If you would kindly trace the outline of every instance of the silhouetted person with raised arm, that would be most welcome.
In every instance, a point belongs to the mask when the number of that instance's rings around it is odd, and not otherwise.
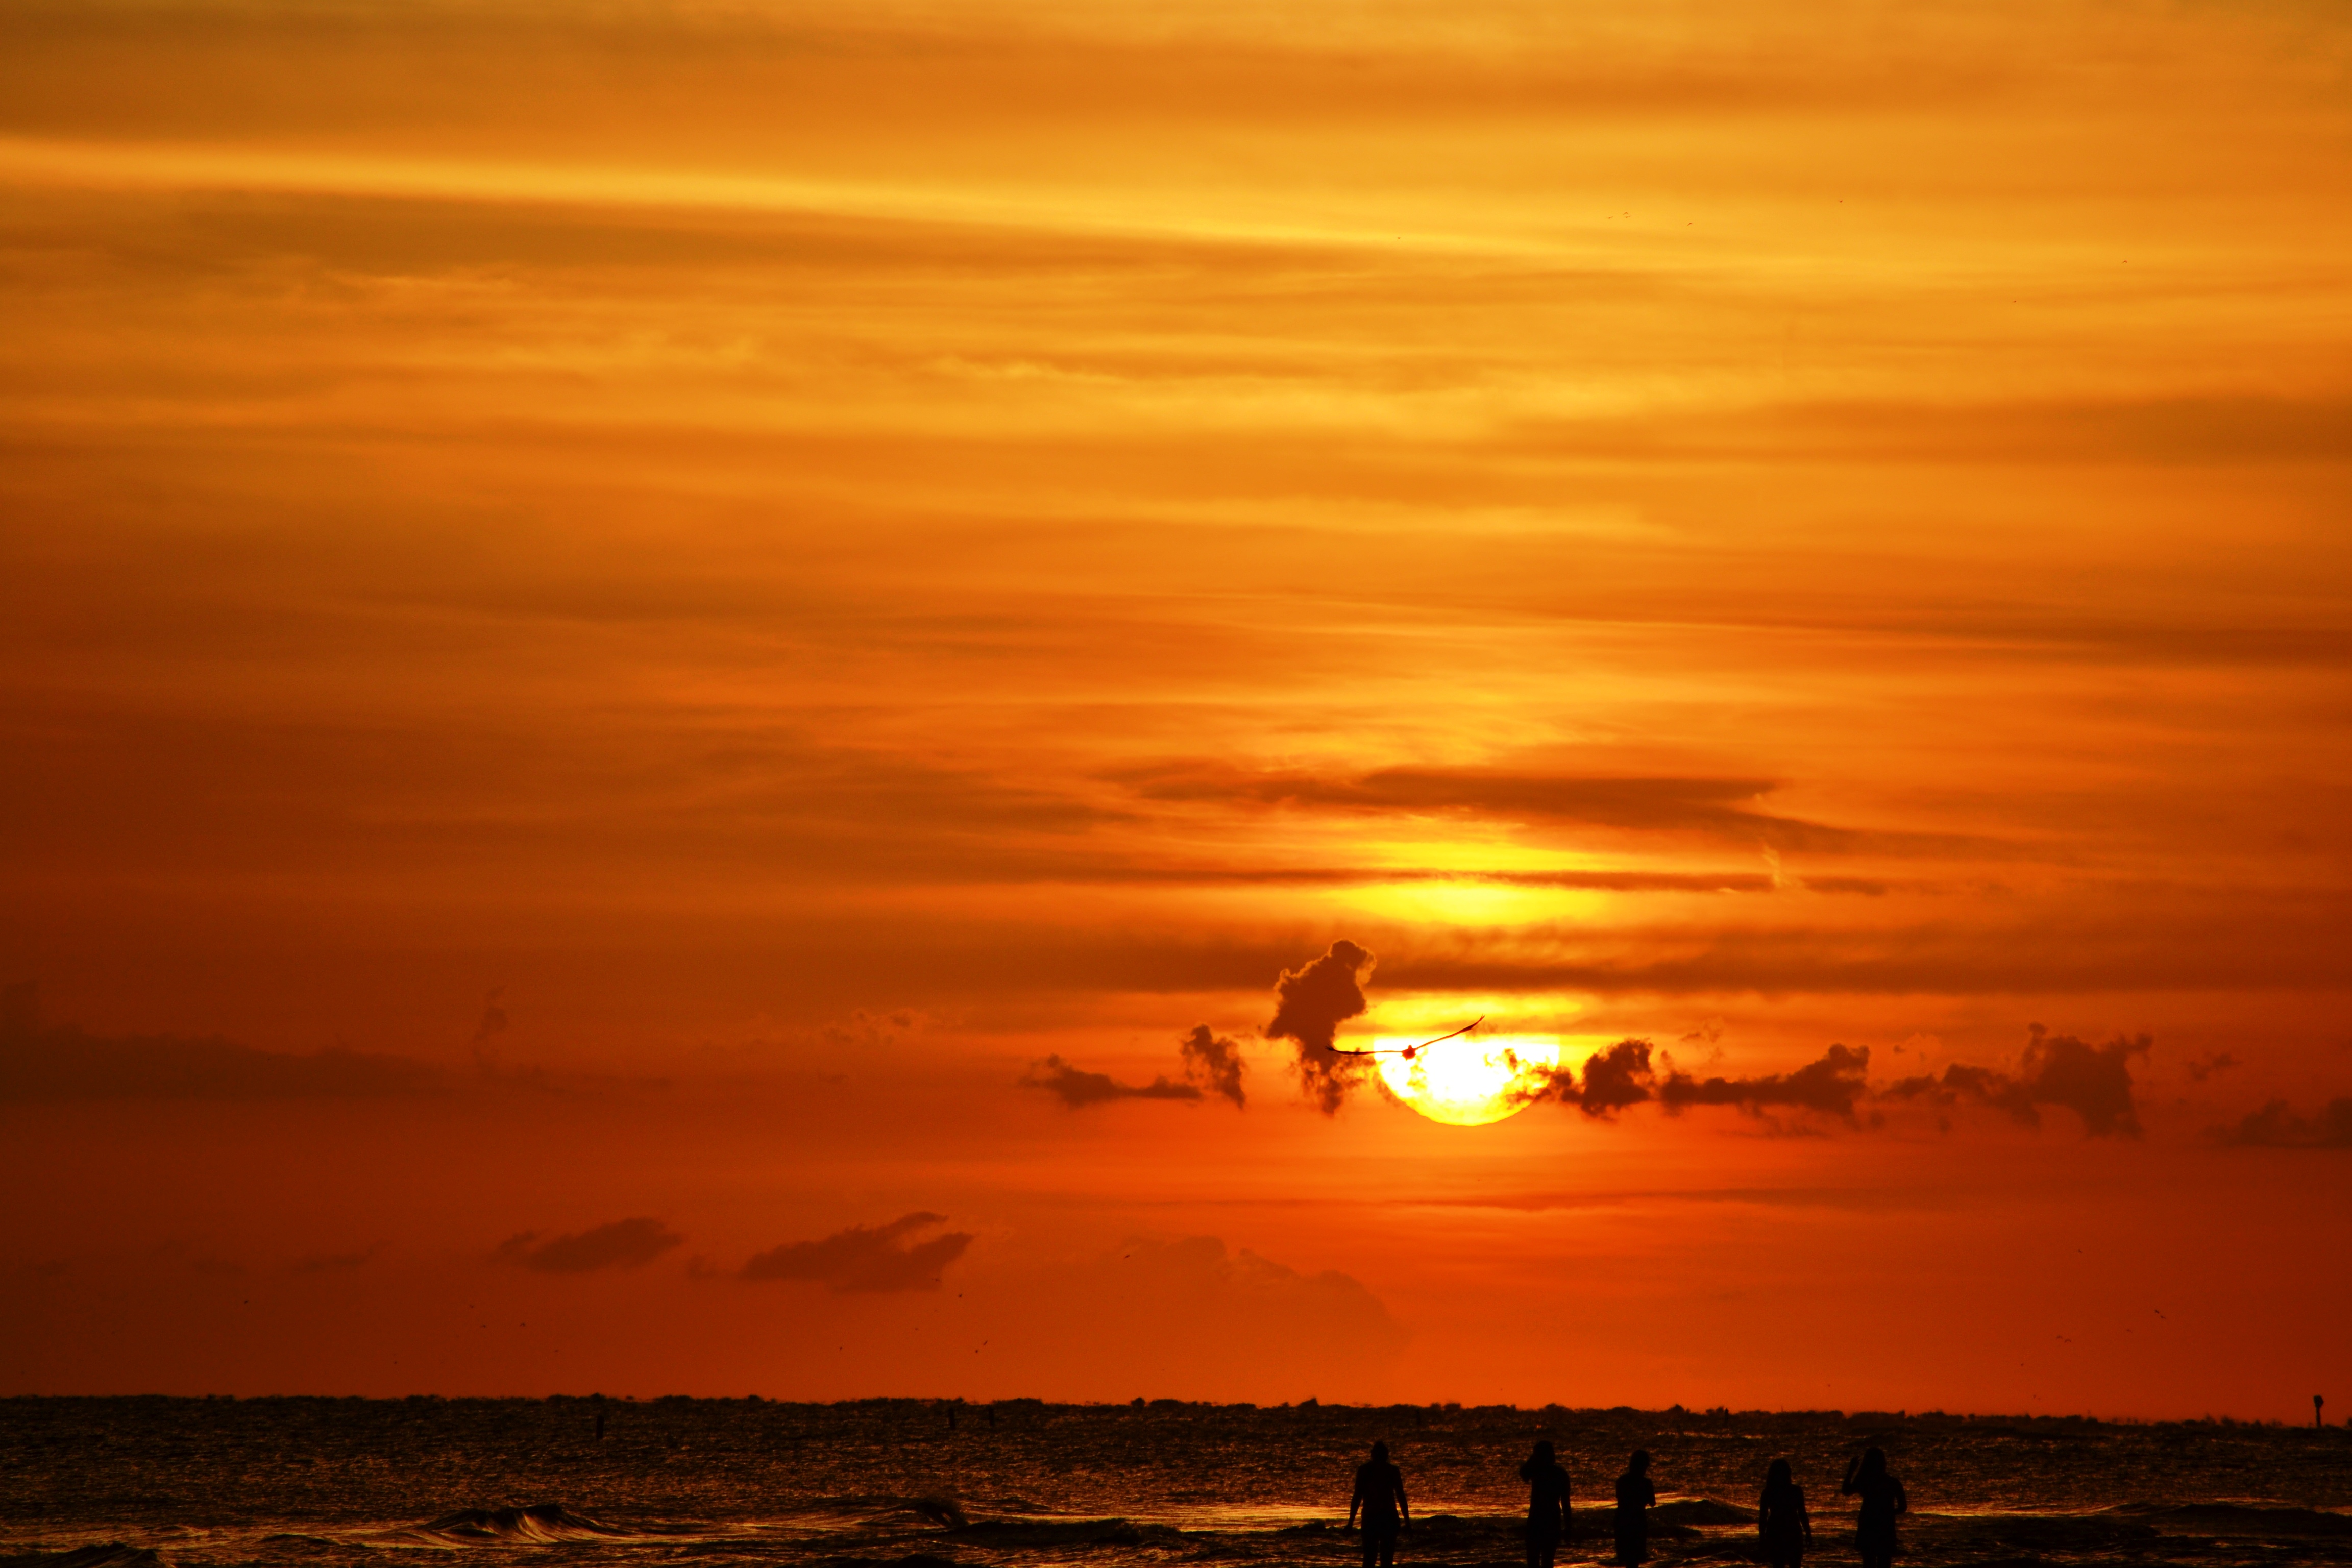
[[[1392,1568],[1399,1532],[1411,1517],[1400,1470],[1389,1460],[1386,1442],[1374,1442],[1369,1461],[1357,1469],[1348,1523],[1353,1529],[1360,1510],[1362,1518],[1363,1568]]]
[[[1907,1497],[1899,1479],[1889,1473],[1883,1450],[1874,1446],[1850,1464],[1840,1492],[1861,1497],[1861,1504],[1857,1521],[1857,1546],[1864,1568],[1889,1568],[1896,1549],[1896,1520],[1907,1510]]]
[[[1769,1568],[1800,1568],[1812,1532],[1802,1489],[1793,1482],[1790,1467],[1786,1458],[1776,1458],[1769,1465],[1759,1500],[1757,1521]]]
[[[1528,1568],[1552,1568],[1559,1542],[1567,1535],[1570,1507],[1569,1477],[1554,1457],[1554,1445],[1547,1439],[1536,1442],[1531,1456],[1519,1468],[1520,1478],[1530,1484],[1527,1532]]]
[[[1647,1475],[1651,1458],[1646,1451],[1636,1451],[1632,1455],[1627,1470],[1616,1480],[1615,1563],[1626,1568],[1636,1568],[1647,1560],[1646,1510],[1655,1503],[1655,1491]]]

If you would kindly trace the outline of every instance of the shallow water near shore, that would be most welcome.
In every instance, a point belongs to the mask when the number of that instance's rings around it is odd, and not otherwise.
[[[1416,1407],[996,1405],[950,1407],[915,1400],[806,1406],[751,1400],[16,1399],[0,1402],[0,1562],[11,1568],[188,1568],[251,1563],[649,1568],[654,1563],[776,1563],[782,1568],[1016,1568],[1016,1564],[1348,1563],[1359,1541],[1341,1529],[1353,1467],[1375,1437],[1391,1443],[1417,1515],[1398,1562],[1471,1568],[1523,1563],[1517,1465],[1537,1436],[1554,1440],[1574,1484],[1576,1532],[1559,1555],[1565,1565],[1609,1559],[1612,1482],[1633,1447],[1649,1448],[1662,1500],[1650,1532],[1658,1563],[1758,1561],[1753,1499],[1770,1458],[1790,1458],[1815,1514],[1815,1561],[1854,1563],[1850,1507],[1835,1494],[1845,1459],[1868,1443],[1884,1447],[1912,1497],[1904,1561],[1927,1565],[2352,1563],[2352,1437],[2341,1429],[2010,1418]]]

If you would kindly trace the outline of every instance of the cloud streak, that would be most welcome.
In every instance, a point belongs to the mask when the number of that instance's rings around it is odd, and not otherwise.
[[[1116,776],[1146,799],[1249,805],[1321,812],[1484,816],[1530,824],[1574,825],[1634,832],[1691,835],[1788,850],[1830,853],[1946,854],[1983,850],[1987,842],[1960,836],[1856,831],[1757,811],[1753,805],[1778,787],[1775,780],[1752,777],[1596,776],[1481,768],[1395,767],[1349,776],[1248,771],[1215,762],[1176,762],[1125,771]]]
[[[335,1049],[306,1054],[268,1052],[217,1037],[191,1037],[163,1035],[101,1037],[71,1024],[44,1025],[32,983],[10,984],[0,997],[0,1102],[118,1100],[265,1100],[299,1099],[379,1099],[413,1097],[446,1091],[447,1076],[432,1064],[400,1057]]]
[[[1592,1120],[1614,1120],[1618,1113],[1633,1106],[1654,1101],[1672,1116],[1695,1107],[1730,1106],[1757,1116],[1768,1110],[1796,1110],[1833,1115],[1850,1123],[1856,1121],[1856,1106],[1871,1094],[1866,1080],[1869,1050],[1833,1043],[1821,1058],[1790,1073],[1733,1078],[1716,1076],[1700,1079],[1670,1068],[1661,1076],[1653,1066],[1654,1048],[1648,1040],[1628,1038],[1587,1057],[1580,1081],[1572,1066],[1560,1068],[1540,1095],[1577,1108]]]
[[[1247,1068],[1236,1041],[1217,1035],[1206,1025],[1199,1025],[1178,1039],[1183,1082],[1158,1074],[1149,1084],[1129,1084],[1102,1072],[1082,1068],[1055,1054],[1033,1063],[1016,1084],[1053,1095],[1073,1110],[1128,1100],[1160,1100],[1198,1104],[1208,1094],[1228,1100],[1237,1109],[1245,1108],[1246,1095],[1242,1082]]]
[[[2072,1036],[2052,1036],[2036,1024],[2016,1074],[1961,1064],[1949,1065],[1940,1076],[1924,1075],[1900,1079],[1880,1092],[1890,1100],[1924,1100],[1945,1108],[1965,1101],[2002,1110],[2025,1126],[2039,1126],[2041,1107],[2056,1105],[2076,1112],[2087,1136],[2141,1136],[2129,1068],[2132,1058],[2147,1055],[2154,1044],[2151,1036],[2120,1037],[2102,1047],[2093,1047]]]
[[[1699,1079],[1677,1071],[1670,1072],[1658,1085],[1658,1099],[1670,1114],[1696,1106],[1736,1106],[1752,1115],[1771,1108],[1818,1111],[1854,1122],[1856,1103],[1869,1093],[1865,1079],[1869,1050],[1832,1044],[1821,1058],[1790,1073],[1732,1079],[1717,1076]]]
[[[1612,1121],[1630,1107],[1654,1102],[1671,1116],[1699,1107],[1733,1107],[1754,1118],[1776,1110],[1814,1113],[1859,1126],[1866,1110],[1875,1124],[1885,1106],[1924,1102],[1944,1111],[1965,1103],[2001,1110],[2024,1126],[2040,1126],[2042,1108],[2054,1106],[2074,1111],[2087,1137],[2141,1136],[2129,1064],[2153,1047],[2149,1036],[2122,1037],[2095,1047],[2072,1036],[2053,1036],[2036,1025],[2015,1073],[1965,1063],[1874,1087],[1868,1079],[1870,1049],[1832,1043],[1818,1058],[1789,1072],[1741,1077],[1697,1077],[1670,1067],[1659,1072],[1652,1042],[1631,1037],[1587,1056],[1580,1076],[1572,1065],[1559,1068],[1536,1097],[1575,1107],[1593,1121]],[[2315,1138],[2315,1124],[2285,1118],[2281,1105],[2276,1118],[2249,1117],[2245,1142]]]
[[[954,1230],[905,1246],[905,1238],[946,1223],[945,1215],[919,1210],[877,1226],[852,1226],[818,1240],[784,1244],[755,1255],[745,1263],[738,1277],[749,1282],[804,1281],[829,1284],[836,1293],[890,1292],[937,1289],[944,1268],[961,1257],[974,1238],[971,1234]]]
[[[539,1271],[569,1274],[641,1267],[682,1244],[684,1239],[661,1220],[648,1216],[637,1216],[612,1222],[581,1232],[540,1241],[536,1232],[524,1232],[509,1237],[494,1250],[494,1258]]]
[[[1034,1064],[1018,1081],[1020,1087],[1038,1089],[1056,1097],[1071,1109],[1081,1109],[1121,1100],[1171,1100],[1198,1102],[1202,1091],[1193,1085],[1158,1077],[1147,1085],[1131,1085],[1118,1081],[1106,1074],[1078,1068],[1054,1053]]]
[[[2285,1100],[2273,1099],[2231,1127],[2212,1129],[2210,1135],[2223,1144],[2236,1147],[2287,1149],[2352,1149],[2352,1098],[2341,1097],[2331,1100],[2318,1115],[2306,1119],[2293,1112]]]

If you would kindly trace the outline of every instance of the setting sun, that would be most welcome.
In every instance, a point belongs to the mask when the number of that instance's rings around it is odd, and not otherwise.
[[[1409,1037],[1381,1037],[1376,1041],[1381,1081],[1399,1100],[1433,1121],[1457,1126],[1485,1125],[1507,1119],[1532,1103],[1541,1093],[1559,1062],[1559,1039],[1553,1036],[1472,1034],[1426,1046]]]
[[[9,0],[0,37],[0,1394],[472,1393],[1284,1401],[2293,1415],[2351,1377],[2352,1089],[2352,5],[2160,0]]]

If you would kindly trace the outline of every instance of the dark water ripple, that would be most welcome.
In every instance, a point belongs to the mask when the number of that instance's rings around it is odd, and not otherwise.
[[[1758,1562],[1750,1503],[1768,1460],[1788,1457],[1814,1503],[1817,1562],[1853,1563],[1851,1516],[1833,1493],[1846,1458],[1866,1442],[1886,1447],[1913,1500],[1905,1561],[1927,1568],[2067,1568],[2074,1563],[2352,1564],[2352,1441],[2342,1429],[2057,1420],[1436,1407],[1056,1406],[1017,1401],[961,1409],[908,1400],[813,1407],[756,1401],[18,1399],[0,1400],[0,1568],[222,1568],[243,1563],[490,1568],[644,1568],[743,1563],[786,1568],[1024,1568],[1054,1564],[1353,1564],[1359,1544],[1339,1527],[1353,1465],[1375,1436],[1394,1447],[1421,1515],[1399,1561],[1441,1568],[1519,1568],[1517,1462],[1538,1434],[1557,1442],[1580,1500],[1599,1500],[1633,1447],[1648,1447],[1663,1495],[1652,1535],[1660,1564]],[[1607,1560],[1608,1510],[1580,1505],[1563,1565]]]

